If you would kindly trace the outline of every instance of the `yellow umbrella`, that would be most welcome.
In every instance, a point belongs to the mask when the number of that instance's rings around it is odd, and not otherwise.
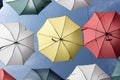
[[[68,61],[72,60],[82,46],[83,44],[82,40],[82,36],[80,26],[79,26],[76,24],[70,19],[66,16],[61,16],[63,17],[53,18],[47,19],[45,23],[41,29],[39,30],[37,34],[39,46],[39,50],[42,54],[46,56],[53,62]]]

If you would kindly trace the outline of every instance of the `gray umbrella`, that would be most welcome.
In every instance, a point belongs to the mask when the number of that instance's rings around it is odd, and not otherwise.
[[[28,74],[23,80],[65,80],[63,79],[52,70],[48,68],[46,69],[35,69],[31,70]]]

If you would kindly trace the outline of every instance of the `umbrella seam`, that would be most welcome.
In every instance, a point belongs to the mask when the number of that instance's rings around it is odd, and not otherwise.
[[[116,54],[114,54],[116,58],[118,56],[116,55],[117,53],[115,49],[114,51],[114,48],[111,42],[112,41],[109,41],[111,45],[111,48],[112,46],[113,50]]]
[[[65,15],[65,18],[63,28],[62,32],[61,37],[62,38],[65,26],[67,17]]]
[[[52,36],[51,36],[45,34],[37,33],[39,37],[39,35],[40,35],[52,38],[56,38],[59,39],[59,38]]]
[[[90,80],[92,79],[93,75],[93,74],[95,70],[96,64],[95,66],[92,73]]]
[[[22,60],[22,64],[24,64],[24,60],[22,54],[22,52],[19,46],[17,44],[18,49],[19,49]]]
[[[18,42],[22,41],[32,36],[34,36],[34,34],[32,34],[20,40],[18,40]]]
[[[10,33],[13,39],[15,40],[15,39],[12,33],[7,27],[5,24],[2,24]]]
[[[105,35],[101,35],[103,36],[100,36],[86,43],[85,44],[85,45],[89,44],[89,43],[94,41],[98,39],[99,38],[103,37]]]
[[[97,80],[99,80],[99,77],[104,74],[107,74],[105,73],[100,73],[102,74],[98,75]],[[103,77],[103,79],[104,79],[104,78]]]
[[[69,56],[69,59],[72,59],[72,57],[68,49],[64,43],[65,42],[62,42],[64,46],[65,47],[67,52],[68,52]]]
[[[39,11],[38,13],[37,8],[35,4],[34,0],[32,0],[32,1],[34,5],[33,5],[35,8],[36,13],[37,12],[38,15]]]
[[[42,49],[39,50],[41,51],[55,44],[57,42],[53,43],[52,43],[46,47]]]
[[[84,46],[77,43],[72,42],[68,40],[62,40],[73,44],[80,46]]]
[[[99,21],[102,25],[103,28],[105,32],[106,32],[105,28],[102,22],[101,22],[101,18],[104,18],[102,17],[106,15],[104,14],[100,19],[97,13],[95,13]]]
[[[6,40],[11,42],[15,42],[14,41],[7,39],[0,37],[0,39]]]
[[[114,31],[120,30],[120,28],[116,29],[108,33],[116,32]],[[119,27],[118,25],[117,27]]]
[[[71,9],[69,10],[73,10],[75,4],[75,0],[72,1],[74,1]]]
[[[18,41],[18,40],[20,33],[20,23],[18,23],[19,26],[19,30],[18,35],[16,40]]]
[[[100,55],[103,56],[103,59],[104,57],[102,53],[101,55],[101,51],[106,38],[106,35],[105,37],[102,44],[99,52],[98,57],[98,59]]]
[[[52,23],[49,19],[48,20],[52,26],[56,33],[59,37],[60,39],[60,36]]]
[[[19,44],[21,45],[28,48],[34,52],[34,49],[33,49],[28,46],[21,43]]]
[[[108,32],[111,27],[112,24],[115,18],[116,14],[115,12],[111,22],[107,31]]]
[[[65,36],[62,37],[64,38],[70,35],[80,29],[81,28],[79,28],[75,30],[69,34]],[[81,33],[82,33],[82,32],[81,31]]]
[[[5,65],[8,65],[13,56],[13,54],[12,55],[7,64]],[[13,52],[14,54],[15,50],[16,46],[14,44],[14,48]]]
[[[80,73],[81,71],[83,75],[86,80],[87,80],[87,78],[79,66],[78,66]]]
[[[61,41],[59,41],[58,49],[57,50],[56,54],[54,58],[54,63],[56,61],[57,55],[60,47]]]
[[[24,14],[23,13],[25,10],[28,4],[29,0],[27,2],[27,3],[24,8],[20,14]]]

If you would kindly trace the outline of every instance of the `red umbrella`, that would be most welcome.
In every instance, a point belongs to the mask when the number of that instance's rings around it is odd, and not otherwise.
[[[118,58],[120,55],[120,15],[116,12],[96,12],[92,17],[85,25],[83,28],[84,36],[84,44],[96,57],[97,58]]]
[[[0,69],[0,80],[17,80],[14,78],[3,69]]]

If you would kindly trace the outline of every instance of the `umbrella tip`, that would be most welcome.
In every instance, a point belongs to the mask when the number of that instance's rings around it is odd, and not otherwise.
[[[17,41],[15,42],[13,43],[15,44],[19,44],[19,42]]]

